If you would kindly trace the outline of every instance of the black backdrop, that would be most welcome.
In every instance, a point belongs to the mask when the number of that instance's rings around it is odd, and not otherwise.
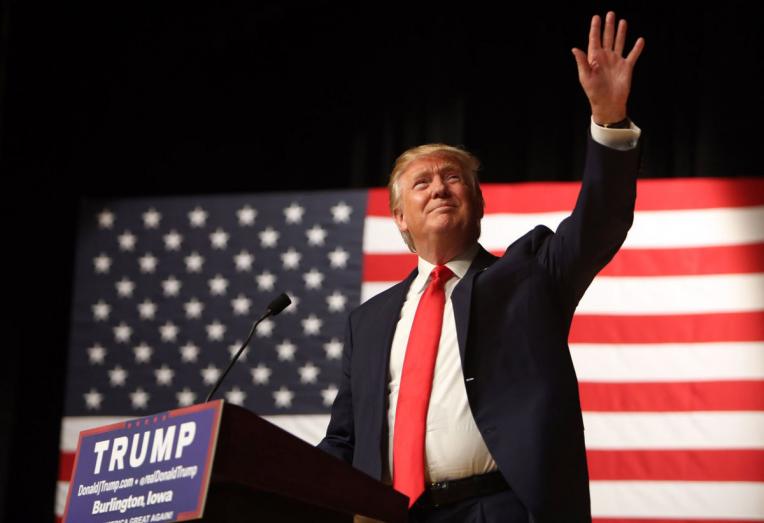
[[[643,131],[644,177],[701,176],[760,176],[764,169],[762,147],[764,52],[756,3],[725,2],[713,7],[687,9],[671,3],[583,2],[556,8],[540,1],[524,7],[377,4],[351,7],[332,2],[243,2],[235,7],[156,2],[115,4],[2,0],[0,56],[0,169],[2,173],[4,322],[0,384],[0,513],[8,521],[51,521],[57,468],[58,424],[62,406],[77,203],[86,197],[363,187],[383,185],[393,158],[408,146],[438,140],[465,145],[482,159],[484,182],[578,178],[589,114],[570,48],[585,48],[590,15],[612,9],[630,22],[628,49],[640,34],[647,44],[636,68],[629,113]]]

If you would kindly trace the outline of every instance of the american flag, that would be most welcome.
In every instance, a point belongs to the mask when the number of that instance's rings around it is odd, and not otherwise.
[[[295,303],[278,316],[261,324],[244,358],[234,368],[219,392],[228,402],[241,404],[313,444],[322,438],[337,388],[346,314],[353,307],[404,278],[415,265],[389,215],[386,189],[262,195],[214,196],[92,201],[83,205],[79,230],[65,416],[62,423],[60,472],[56,511],[61,516],[79,430],[202,401],[257,316],[278,292],[287,291]],[[764,179],[668,179],[639,181],[634,224],[621,250],[595,279],[578,306],[568,341],[581,388],[594,522],[764,521]],[[495,254],[540,222],[554,229],[574,206],[580,182],[483,185],[486,207],[480,243]]]

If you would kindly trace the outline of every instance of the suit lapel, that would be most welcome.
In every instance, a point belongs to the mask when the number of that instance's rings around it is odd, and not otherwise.
[[[451,298],[453,307],[457,333],[457,337],[462,365],[464,367],[466,344],[470,319],[470,309],[474,278],[481,272],[498,259],[481,246],[473,262],[462,280],[457,284],[452,293]]]

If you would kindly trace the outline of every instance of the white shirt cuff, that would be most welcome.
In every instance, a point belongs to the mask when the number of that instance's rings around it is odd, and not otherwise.
[[[591,120],[591,134],[593,139],[600,144],[618,150],[629,150],[635,148],[641,133],[641,129],[630,120],[630,128],[626,129],[616,129],[603,127],[595,123],[592,115]]]

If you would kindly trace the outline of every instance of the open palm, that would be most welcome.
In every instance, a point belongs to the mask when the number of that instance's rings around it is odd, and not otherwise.
[[[626,57],[622,57],[625,44],[627,25],[625,20],[621,20],[615,33],[615,12],[607,12],[604,31],[601,31],[601,21],[598,15],[593,16],[590,28],[588,52],[586,53],[576,48],[572,49],[578,68],[579,80],[590,102],[594,119],[598,123],[612,123],[626,118],[626,106],[631,84],[633,68],[645,45],[644,38],[638,38],[632,49]]]

